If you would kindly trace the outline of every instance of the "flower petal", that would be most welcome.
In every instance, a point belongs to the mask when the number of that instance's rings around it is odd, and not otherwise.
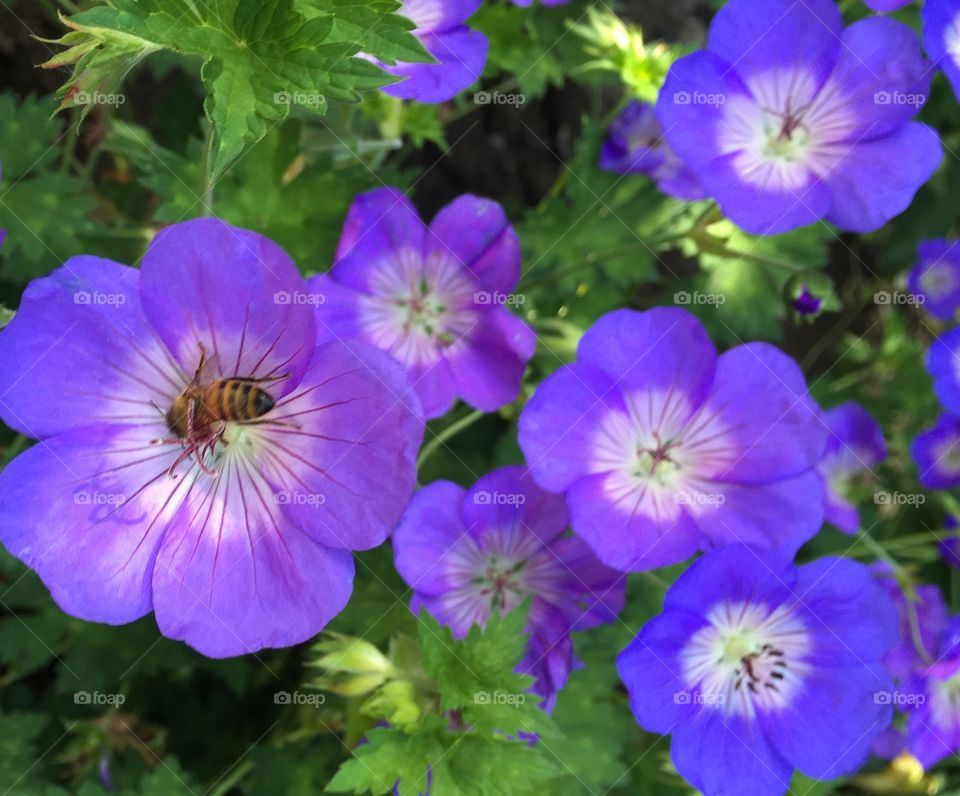
[[[133,621],[152,610],[151,579],[159,544],[194,476],[187,474],[176,480],[167,473],[180,451],[180,446],[153,446],[150,440],[164,433],[163,427],[157,424],[140,427],[99,426],[67,431],[39,443],[16,458],[0,474],[0,537],[8,551],[36,571],[64,612],[87,620],[118,624]]]
[[[650,732],[669,734],[691,710],[690,694],[682,678],[683,667],[679,657],[681,651],[699,629],[705,625],[705,620],[698,614],[681,609],[667,611],[645,623],[636,637],[617,657],[617,670],[628,691],[632,710],[640,726]]]
[[[386,72],[406,79],[381,89],[385,94],[402,99],[412,99],[424,103],[437,103],[447,101],[481,78],[486,61],[489,43],[485,34],[463,26],[439,33],[429,33],[420,37],[423,44],[437,62],[432,64],[401,63],[381,66]]]
[[[515,529],[517,533],[534,535],[543,545],[549,544],[566,530],[568,523],[566,507],[562,496],[544,491],[537,485],[524,468],[510,465],[483,476],[470,489],[465,496],[462,511],[463,521],[470,534],[479,537],[492,529],[506,534]]]
[[[815,83],[822,84],[835,66],[841,50],[842,18],[836,4],[830,0],[761,0],[731,0],[718,11],[711,25],[708,40],[709,50],[727,60],[742,75],[800,67],[811,72]]]
[[[795,361],[775,347],[764,343],[748,343],[727,351],[718,359],[715,388],[701,411],[703,416],[725,427],[739,455],[718,480],[744,482],[762,482],[800,474],[816,466],[826,447],[828,429],[820,417],[820,410],[809,396],[804,376]]]
[[[258,439],[253,453],[274,489],[270,498],[280,503],[284,516],[321,544],[334,548],[367,549],[382,543],[398,522],[415,486],[415,463],[424,429],[417,401],[400,366],[378,349],[357,343],[333,342],[317,348],[309,367],[296,391],[282,400],[257,429]]]
[[[600,370],[580,363],[562,367],[541,383],[522,411],[519,422],[519,444],[534,477],[541,486],[554,491],[564,491],[577,479],[590,471],[590,461],[594,455],[595,437],[602,420],[611,409],[623,409],[622,397],[612,378]]]
[[[624,572],[641,571],[674,564],[687,559],[703,546],[704,541],[700,530],[684,508],[673,500],[667,501],[649,497],[645,489],[614,501],[610,496],[617,489],[616,475],[599,474],[583,478],[574,483],[567,494],[573,531],[586,540],[601,561],[609,566]]]
[[[701,322],[688,311],[677,308],[658,307],[647,311],[619,310],[604,315],[584,334],[578,347],[577,360],[607,373],[626,393],[634,389],[678,395],[688,416],[700,406],[711,388],[715,375],[716,351]],[[675,408],[674,420],[679,424],[683,419]]]
[[[393,535],[393,544],[396,568],[406,583],[419,594],[441,595],[452,587],[446,577],[445,559],[455,547],[458,541],[467,534],[460,511],[467,491],[452,482],[439,481],[425,486],[414,495]]]
[[[711,485],[715,499],[707,502],[707,506],[697,505],[696,520],[709,545],[716,546],[733,543],[749,544],[759,547],[777,547],[793,553],[817,534],[822,525],[824,516],[824,494],[822,481],[813,470],[798,476],[764,484],[741,485],[730,483],[716,483]]]
[[[239,458],[232,458],[216,479],[202,476],[168,529],[157,556],[152,583],[154,608],[158,625],[166,637],[182,640],[208,657],[222,658],[301,643],[315,635],[345,606],[351,594],[354,569],[351,553],[323,547],[287,521],[272,498],[268,483]]]
[[[877,695],[892,693],[893,682],[879,665],[850,667],[817,667],[800,680],[800,688],[788,704],[773,715],[761,714],[767,736],[780,754],[804,774],[814,779],[830,780],[855,772],[868,757],[874,738],[891,724],[892,705],[879,699]]]
[[[942,148],[938,134],[931,127],[918,123],[909,123],[891,134],[875,140],[864,140],[852,145],[838,144],[843,154],[825,178],[832,196],[832,206],[825,219],[848,231],[865,233],[874,231],[908,208],[920,187],[927,182],[937,169],[942,159]]]
[[[274,398],[287,394],[299,382],[314,350],[315,334],[314,308],[301,297],[306,296],[306,286],[292,261],[278,245],[255,233],[230,226],[218,219],[202,218],[165,228],[154,239],[145,256],[141,271],[141,296],[146,316],[179,363],[192,376],[201,361],[201,343],[220,377],[283,377],[269,388]]]
[[[19,311],[0,335],[0,415],[6,424],[31,437],[43,438],[78,425],[156,422],[189,379],[156,336],[140,306],[140,271],[95,257],[75,257],[48,276],[31,282],[24,292]]]
[[[735,794],[739,796],[776,796],[787,793],[792,776],[792,766],[774,750],[757,723],[748,721],[738,716],[726,717],[720,708],[706,707],[697,714],[694,722],[681,722],[673,732],[671,747],[671,756],[678,773],[704,794]]]
[[[425,227],[410,199],[397,188],[386,187],[363,193],[355,199],[348,213],[338,245],[334,266],[330,273],[336,281],[355,290],[367,293],[372,292],[371,281],[375,279],[378,268],[393,270],[392,262],[397,252],[409,251],[420,253],[423,246]]]
[[[509,295],[515,288],[520,275],[521,256],[519,240],[500,203],[467,194],[459,197],[440,210],[431,223],[425,244],[425,255],[429,258],[433,252],[440,256],[452,255],[476,278],[480,286],[490,292]]]
[[[489,307],[478,320],[473,330],[446,351],[444,358],[455,383],[457,394],[474,407],[490,413],[516,400],[520,391],[522,378],[528,361],[533,355],[536,345],[536,335],[530,327],[503,307]]]

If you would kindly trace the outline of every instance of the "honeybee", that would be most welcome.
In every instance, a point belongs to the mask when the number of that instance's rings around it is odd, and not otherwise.
[[[204,472],[214,476],[217,472],[206,465],[206,459],[215,449],[218,443],[228,444],[224,438],[227,422],[246,423],[259,423],[268,422],[261,419],[276,406],[275,400],[261,385],[282,380],[286,375],[255,378],[247,377],[210,378],[211,371],[216,371],[213,360],[208,358],[202,345],[200,363],[189,385],[175,398],[167,412],[163,413],[168,428],[175,437],[157,440],[159,444],[181,443],[183,450],[169,470],[171,476],[179,464],[192,455]],[[295,425],[278,421],[276,425]]]

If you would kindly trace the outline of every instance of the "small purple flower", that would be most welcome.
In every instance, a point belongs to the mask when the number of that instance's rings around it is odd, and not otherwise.
[[[415,592],[412,608],[426,607],[439,621],[451,627],[457,637],[463,637],[473,625],[484,626],[494,609],[505,614],[532,595],[527,653],[518,670],[537,678],[533,690],[544,697],[549,710],[576,662],[569,633],[612,622],[624,605],[625,576],[599,563],[582,540],[566,534],[567,513],[561,497],[542,491],[521,467],[505,467],[488,474],[467,490],[444,480],[426,486],[415,495],[393,539],[397,570]]]
[[[928,55],[947,77],[956,95],[960,98],[960,3],[955,0],[925,0],[921,13],[923,26],[923,40]]]
[[[913,0],[865,0],[866,5],[875,11],[884,12],[888,12],[896,10],[910,3]]]
[[[618,173],[638,173],[651,177],[663,192],[680,200],[691,201],[706,198],[706,194],[693,173],[685,167],[664,139],[661,128],[652,105],[634,100],[622,112],[611,125],[600,153],[599,166],[604,169]]]
[[[471,29],[465,23],[478,9],[483,0],[403,0],[399,13],[416,23],[414,34],[438,63],[400,63],[389,65],[375,61],[387,73],[406,79],[381,89],[387,94],[402,99],[410,99],[426,103],[438,103],[451,99],[463,89],[480,79],[486,62],[488,47],[487,37],[483,33]]]
[[[949,566],[953,568],[960,568],[960,536],[952,535],[941,540],[938,545],[938,549],[942,560]]]
[[[165,228],[153,240],[139,270],[94,257],[76,257],[26,288],[18,314],[0,335],[0,416],[7,425],[41,441],[19,456],[0,473],[0,538],[11,553],[36,571],[65,613],[91,621],[123,625],[154,611],[161,632],[213,658],[296,644],[314,635],[345,606],[351,592],[354,568],[351,552],[383,543],[412,493],[423,424],[402,369],[375,348],[340,341],[317,347],[313,307],[300,300],[307,288],[290,258],[272,241],[215,219],[200,219]]]
[[[823,299],[813,294],[809,289],[807,285],[803,285],[800,292],[792,301],[791,305],[796,312],[803,316],[812,316],[818,313],[822,304]]]
[[[624,309],[602,317],[583,335],[575,364],[565,366],[542,383],[523,411],[519,423],[519,441],[534,478],[545,489],[566,494],[574,532],[585,539],[603,562],[622,571],[643,570],[681,562],[696,552],[725,543],[743,541],[760,547],[782,545],[794,551],[819,531],[824,515],[823,487],[815,468],[823,454],[828,433],[795,362],[773,346],[761,343],[742,345],[718,356],[700,321],[680,308],[658,308],[643,313]]]
[[[319,340],[358,339],[387,351],[406,368],[428,419],[444,415],[457,396],[478,409],[492,411],[516,399],[526,363],[532,356],[537,342],[533,331],[505,307],[521,300],[511,295],[520,275],[520,242],[499,204],[465,194],[441,210],[427,229],[407,197],[395,189],[384,188],[357,197],[347,217],[333,268],[310,281],[312,290],[323,297],[317,313]]]
[[[941,336],[932,344],[927,357],[927,369],[932,376],[934,391],[946,411],[960,416],[960,326]]]
[[[917,466],[919,482],[929,489],[950,489],[960,485],[960,418],[945,414],[940,417],[932,428],[918,435],[911,445],[912,456]]]
[[[845,496],[852,478],[869,471],[886,457],[887,451],[881,427],[860,404],[849,402],[824,412],[824,419],[830,432],[825,453],[817,468],[824,482],[826,497],[826,520],[848,534],[856,533],[860,525],[859,511]]]
[[[934,657],[933,663],[918,668],[912,677],[902,685],[899,695],[899,706],[908,713],[907,723],[908,749],[927,770],[944,758],[960,751],[960,617],[953,617],[940,637],[938,647],[930,652]]]
[[[618,658],[618,671],[628,690],[632,711],[643,729],[672,737],[670,754],[678,772],[705,795],[768,796],[787,792],[794,768],[815,779],[831,779],[854,772],[866,758],[872,741],[891,721],[892,709],[875,695],[890,692],[892,683],[879,661],[896,640],[895,607],[864,566],[844,558],[826,558],[798,567],[763,550],[735,544],[702,556],[666,592],[663,613],[648,622]]]
[[[825,219],[843,229],[860,233],[875,230],[907,208],[918,189],[931,177],[942,159],[939,137],[930,127],[910,121],[927,98],[932,68],[922,56],[916,35],[906,26],[888,17],[870,17],[843,29],[840,11],[832,0],[732,0],[717,12],[709,31],[708,48],[681,59],[671,67],[656,109],[668,142],[734,223],[752,234],[776,234]]]
[[[890,566],[882,561],[871,565],[871,570],[877,581],[894,602],[898,613],[899,643],[884,656],[883,664],[898,683],[906,681],[914,670],[924,662],[914,640],[911,619],[911,612],[915,613],[920,640],[927,653],[933,653],[936,649],[941,635],[947,626],[949,619],[948,611],[940,589],[932,584],[915,586],[913,598],[909,601]]]
[[[953,320],[960,305],[960,253],[956,243],[943,240],[929,240],[921,243],[919,247],[919,262],[910,272],[908,279],[908,288],[912,294],[923,297],[923,308],[941,321],[949,321]]]

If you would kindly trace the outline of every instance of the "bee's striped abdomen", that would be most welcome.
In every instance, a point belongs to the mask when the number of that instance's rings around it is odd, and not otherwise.
[[[256,419],[272,409],[274,405],[272,397],[258,386],[254,381],[246,379],[225,379],[213,383],[207,389],[204,403],[209,412],[218,420],[229,421],[246,421]]]

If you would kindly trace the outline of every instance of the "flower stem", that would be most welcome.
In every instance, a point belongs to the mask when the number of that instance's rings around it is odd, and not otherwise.
[[[417,460],[418,471],[436,450],[447,441],[474,423],[485,415],[483,411],[475,410],[450,425],[434,436],[434,438],[424,446]]]
[[[882,545],[870,536],[867,531],[863,530],[858,538],[876,554],[878,558],[893,568],[898,583],[902,588],[906,587],[904,595],[911,638],[914,647],[921,659],[928,664],[932,663],[933,659],[926,647],[921,635],[916,605],[917,600],[911,576],[886,550]]]

